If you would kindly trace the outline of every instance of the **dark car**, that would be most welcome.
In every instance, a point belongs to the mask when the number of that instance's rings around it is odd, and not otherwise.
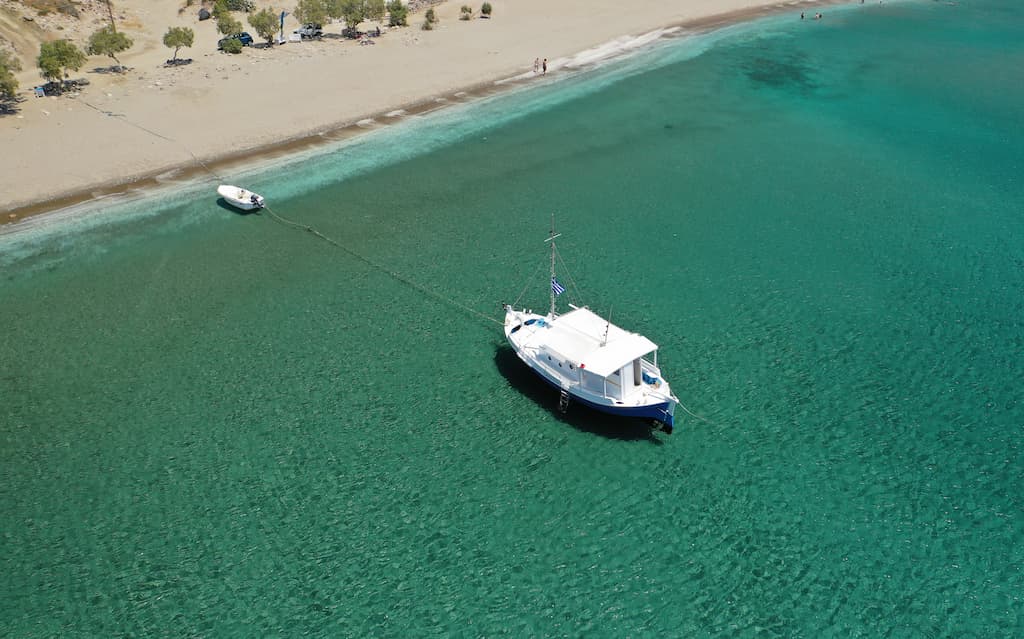
[[[319,38],[323,35],[322,26],[315,23],[308,23],[297,29],[293,33],[299,34],[304,39],[308,39]]]
[[[230,35],[218,41],[218,49],[222,49],[226,42],[233,39],[239,40],[243,46],[250,46],[254,41],[251,35],[246,32],[241,32],[241,33]]]

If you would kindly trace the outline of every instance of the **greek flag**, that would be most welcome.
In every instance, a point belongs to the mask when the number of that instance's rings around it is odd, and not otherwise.
[[[565,292],[565,289],[555,278],[551,278],[551,285],[552,289],[556,295],[560,295]]]

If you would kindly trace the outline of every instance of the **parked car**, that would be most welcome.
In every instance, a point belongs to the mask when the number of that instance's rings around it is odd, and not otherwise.
[[[293,31],[293,33],[298,34],[304,39],[320,38],[323,34],[322,26],[315,23],[308,23]]]
[[[248,46],[252,44],[254,40],[250,34],[246,32],[241,32],[241,33],[230,35],[218,41],[218,49],[222,49],[224,44],[229,40],[236,39],[240,41],[243,46]]]

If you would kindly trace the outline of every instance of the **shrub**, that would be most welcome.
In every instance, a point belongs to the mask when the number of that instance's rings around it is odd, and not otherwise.
[[[81,17],[80,16],[76,3],[69,1],[62,1],[57,3],[57,11],[61,14],[77,18]]]
[[[426,21],[432,24],[439,22],[434,11],[432,7],[426,11],[425,16]]]
[[[485,17],[490,17],[492,12],[492,5],[488,2],[484,2],[481,7],[481,14]]]
[[[460,20],[470,20],[472,16],[473,10],[470,6],[466,5],[462,5],[460,11]]]
[[[406,6],[402,4],[401,0],[392,0],[387,5],[387,9],[389,13],[389,26],[393,27],[400,26],[407,26],[407,20],[408,10]]]
[[[14,98],[18,88],[18,83],[14,73],[21,70],[21,65],[18,59],[11,54],[0,48],[0,101]]]
[[[242,31],[242,23],[228,14],[223,14],[217,21],[217,29],[220,34],[227,36],[239,33]]]
[[[433,28],[433,24],[429,19],[425,19],[421,27],[422,30],[432,30]]]
[[[222,46],[222,50],[227,53],[238,54],[242,52],[243,46],[240,40],[236,38],[231,39],[226,41]]]

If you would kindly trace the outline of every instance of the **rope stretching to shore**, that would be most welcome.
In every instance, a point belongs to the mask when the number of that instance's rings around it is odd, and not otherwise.
[[[390,276],[401,283],[438,301],[455,307],[477,318],[500,325],[504,323],[496,319],[429,289],[418,283],[360,254],[321,232],[312,226],[289,219],[273,211],[271,207],[265,206],[259,210],[267,212],[271,219],[287,227],[304,231],[343,251],[352,257]],[[83,100],[83,104],[109,117],[116,117],[127,124],[163,140],[176,144],[187,152],[198,165],[221,183],[225,182],[224,178],[183,144],[131,121],[123,115],[105,111]],[[711,424],[709,420],[694,413],[677,401],[677,405],[689,415],[699,420]],[[572,287],[578,293],[578,288],[570,272],[566,267],[565,271]],[[516,305],[526,292],[525,287],[515,302]],[[559,253],[558,258],[565,267],[564,261]]]
[[[343,251],[370,266],[387,274],[398,281],[438,301],[449,304],[478,318],[501,325],[504,323],[429,289],[370,259],[345,246],[311,226],[288,219],[272,210],[269,206],[264,206],[261,210],[266,211],[272,219],[283,225],[299,230],[305,231]],[[81,103],[104,115],[117,118],[125,123],[153,136],[177,145],[190,155],[193,161],[221,183],[227,182],[215,170],[183,144],[136,123],[130,120],[123,115],[104,110],[81,99]]]

